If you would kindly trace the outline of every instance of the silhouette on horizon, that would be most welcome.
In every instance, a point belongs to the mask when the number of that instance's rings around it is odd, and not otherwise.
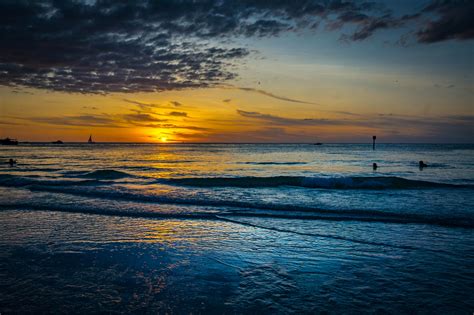
[[[9,138],[8,137],[4,139],[1,139],[0,142],[2,145],[18,145],[18,140]]]
[[[375,135],[371,138],[373,138],[373,150],[375,150],[375,146],[376,136]]]
[[[88,140],[88,143],[91,144],[96,143],[92,140],[92,136],[91,134]]]
[[[373,163],[372,167],[373,165],[373,169],[374,171],[377,170],[378,166],[377,163]]]

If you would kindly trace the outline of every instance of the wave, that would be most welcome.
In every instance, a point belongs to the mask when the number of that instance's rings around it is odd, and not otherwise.
[[[454,166],[442,163],[430,163],[429,162],[428,167],[433,168],[457,168],[455,167]]]
[[[53,211],[115,216],[142,218],[169,219],[197,219],[204,220],[213,219],[231,221],[243,224],[249,224],[237,219],[241,218],[285,219],[294,220],[329,221],[360,222],[402,224],[415,224],[432,225],[453,228],[465,228],[474,229],[474,221],[472,218],[454,217],[450,218],[442,217],[432,217],[420,215],[406,215],[394,213],[378,213],[373,210],[371,216],[366,216],[365,211],[341,211],[346,214],[343,214],[339,211],[332,210],[325,212],[309,214],[300,213],[296,214],[284,213],[264,213],[257,211],[232,211],[230,210],[217,212],[215,211],[159,212],[134,209],[133,211],[121,210],[114,208],[103,208],[91,207],[86,205],[56,204],[20,203],[13,204],[0,204],[0,210],[32,210]],[[202,207],[203,203],[197,203]],[[332,212],[331,216],[326,212]]]
[[[158,182],[168,184],[184,186],[205,187],[229,187],[252,188],[276,187],[283,186],[292,186],[310,188],[339,189],[402,189],[425,188],[462,188],[473,187],[469,185],[459,185],[407,179],[393,176],[389,177],[321,177],[280,176],[274,177],[236,177],[232,178],[220,177],[186,178],[160,179]]]
[[[39,176],[35,175],[18,176],[7,174],[0,174],[0,186],[13,187],[36,186],[43,187],[52,186],[65,187],[70,186],[93,185],[108,184],[112,182],[108,181],[102,181],[94,179],[86,180],[72,180],[50,179],[46,179],[45,180],[43,176],[42,179],[38,179]]]
[[[437,216],[413,213],[399,213],[374,210],[342,209],[326,209],[310,206],[301,206],[289,204],[283,204],[250,202],[235,200],[221,200],[205,198],[197,198],[193,196],[179,196],[144,194],[139,192],[114,190],[97,189],[97,182],[85,183],[79,186],[51,185],[29,185],[25,187],[32,191],[69,194],[89,198],[94,198],[118,201],[124,201],[144,203],[178,205],[200,207],[210,207],[222,214],[230,214],[234,216],[272,218],[311,220],[350,221],[409,224],[426,224],[453,227],[463,227],[474,228],[474,218],[469,217],[441,215]]]
[[[58,172],[62,170],[63,169],[57,168],[35,167],[20,167],[23,165],[18,163],[16,167],[11,167],[9,166],[1,169],[2,172]]]
[[[104,179],[110,179],[108,180],[119,179],[128,177],[132,177],[134,176],[125,172],[109,169],[101,169],[103,170],[87,171],[77,171],[67,172],[66,174],[81,178]]]
[[[359,244],[396,248],[410,250],[432,250],[406,245],[398,245],[342,236],[327,234],[292,230],[284,229],[273,226],[266,226],[236,219],[234,215],[218,214],[211,212],[185,213],[168,213],[158,212],[136,211],[124,211],[101,208],[81,207],[76,207],[68,205],[59,207],[44,205],[19,204],[17,205],[0,205],[0,211],[48,211],[74,213],[93,215],[112,216],[134,218],[180,220],[214,220],[228,222],[241,225],[283,233],[293,234],[321,238],[331,239]],[[439,249],[435,251],[439,254]]]
[[[171,168],[157,167],[149,166],[131,165],[121,165],[120,168],[129,170],[138,171],[158,172],[163,171],[169,171],[170,169]]]
[[[350,177],[315,177],[293,176],[250,177],[194,177],[172,178],[162,178],[155,180],[156,183],[180,186],[201,187],[207,188],[218,187],[259,188],[290,186],[308,188],[331,189],[371,189],[375,190],[388,189],[418,189],[441,188],[474,188],[473,184],[462,184],[442,183],[408,179],[400,177],[392,176]],[[65,171],[60,173],[67,177],[97,180],[99,184],[101,180],[114,180],[128,178],[142,178],[125,172],[111,169],[100,169],[92,171],[81,170],[75,171]],[[65,180],[39,180],[33,183],[31,179],[32,175],[26,175],[0,174],[0,184],[8,182],[15,186],[19,185],[40,184],[45,183],[50,186],[61,185],[80,185],[81,181]],[[60,169],[48,169],[51,171],[57,171]],[[152,178],[145,177],[149,180]]]

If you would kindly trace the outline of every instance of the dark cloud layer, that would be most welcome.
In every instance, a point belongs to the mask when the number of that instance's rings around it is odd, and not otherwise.
[[[169,112],[168,115],[171,116],[182,117],[186,117],[189,115],[185,112],[171,111],[173,112]]]
[[[332,125],[340,125],[341,121],[322,119],[305,118],[303,119],[288,118],[267,114],[263,114],[259,112],[252,112],[240,110],[238,108],[237,112],[240,116],[248,118],[262,120],[272,124],[272,125],[287,126],[309,126]]]
[[[463,40],[473,38],[472,1],[435,1],[418,12],[402,17],[396,17],[386,8],[378,2],[333,0],[277,0],[273,1],[259,0],[147,0],[125,1],[95,0],[54,0],[34,1],[2,0],[0,7],[0,85],[33,87],[57,91],[88,93],[133,92],[147,92],[211,86],[235,77],[232,67],[233,62],[249,55],[249,50],[241,47],[233,47],[229,44],[238,38],[276,36],[285,32],[316,28],[323,21],[329,30],[352,29],[352,33],[342,35],[343,39],[357,41],[366,39],[379,30],[397,27],[410,23],[416,23],[421,28],[416,32],[419,42],[428,43],[451,39]]]
[[[76,115],[22,117],[9,116],[9,118],[16,120],[65,127],[83,127],[116,128],[144,127],[149,128],[172,129],[183,129],[197,131],[204,131],[210,129],[197,126],[192,126],[187,124],[183,124],[183,119],[188,117],[187,112],[183,112],[173,111],[166,114],[157,113],[155,110],[161,110],[171,107],[153,103],[145,103],[133,100],[124,99],[123,101],[135,105],[126,113],[117,114],[103,113],[84,113]],[[89,106],[82,107],[88,109],[93,108]],[[4,124],[1,120],[0,124]]]
[[[434,138],[441,139],[448,139],[454,135],[467,142],[470,142],[470,136],[474,130],[474,116],[470,115],[455,115],[435,117],[426,117],[403,115],[386,114],[370,115],[359,115],[358,119],[333,118],[329,119],[313,118],[290,118],[256,112],[237,110],[237,114],[247,119],[251,119],[266,122],[266,125],[276,126],[280,128],[297,127],[313,127],[332,126],[361,127],[367,130],[379,131],[398,136],[408,136],[416,133],[418,137],[423,136],[427,139]]]
[[[434,20],[430,20],[417,34],[418,40],[424,43],[433,43],[452,39],[461,40],[465,40],[474,38],[474,1],[468,0],[458,0],[452,1],[445,0],[441,1],[435,1],[429,5],[424,10],[425,13],[432,13],[438,16],[438,18]]]

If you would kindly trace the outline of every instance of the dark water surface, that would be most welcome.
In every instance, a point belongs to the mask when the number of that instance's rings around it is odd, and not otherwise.
[[[136,144],[46,145],[35,144],[0,148],[1,160],[18,159],[17,167],[0,164],[0,313],[51,312],[246,313],[442,313],[473,314],[474,304],[474,145],[379,145],[375,152],[370,145],[141,145]],[[430,165],[421,171],[418,167],[419,159]],[[371,170],[373,161],[380,165],[377,171]]]

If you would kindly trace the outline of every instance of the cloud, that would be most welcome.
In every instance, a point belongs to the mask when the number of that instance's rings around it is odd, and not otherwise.
[[[473,127],[474,125],[474,115],[450,115],[446,117],[446,118],[459,121],[462,122],[464,122],[471,123]]]
[[[71,126],[94,127],[117,128],[123,128],[124,126],[118,123],[115,119],[104,114],[100,115],[92,115],[86,114],[84,115],[72,115],[68,116],[48,117],[34,117],[25,119],[38,123],[43,123],[52,125]]]
[[[452,89],[456,87],[456,85],[452,84],[445,84],[447,85],[441,84],[436,83],[432,85],[434,86],[432,87],[439,88]]]
[[[41,1],[0,1],[0,85],[15,87],[26,87],[66,92],[103,94],[118,92],[125,93],[150,92],[208,87],[236,78],[234,63],[252,54],[249,49],[241,46],[242,38],[277,36],[286,32],[313,31],[322,21],[328,25],[327,29],[354,31],[344,35],[345,39],[358,41],[367,39],[379,30],[398,27],[418,20],[421,29],[416,30],[418,41],[428,43],[451,39],[469,39],[473,37],[472,20],[469,15],[472,10],[473,3],[469,1],[435,1],[423,10],[397,18],[383,3],[368,1],[313,0],[291,1],[287,0],[273,1],[223,0],[218,1],[170,0],[165,1],[143,0],[129,1],[45,0]],[[429,20],[432,15],[440,16],[438,20]]]
[[[302,133],[294,133],[290,132],[284,128],[278,127],[264,127],[256,130],[250,130],[245,132],[245,137],[242,137],[242,132],[211,133],[206,135],[206,139],[202,139],[205,141],[230,143],[236,142],[245,143],[253,142],[251,143],[260,143],[293,142],[300,142],[304,139]]]
[[[294,99],[282,96],[279,96],[269,92],[259,89],[243,87],[236,87],[236,89],[244,91],[257,93],[263,95],[276,99],[284,101],[296,103],[307,104],[317,105],[319,104],[315,103],[304,101]]]
[[[167,106],[159,104],[153,103],[147,103],[133,100],[125,99],[121,99],[125,102],[131,104],[136,105],[137,109],[130,109],[133,111],[140,114],[144,112],[145,113],[152,114],[156,114],[155,110],[158,109],[166,109],[175,108],[172,106]]]
[[[429,141],[443,139],[458,139],[455,141],[460,141],[471,142],[468,136],[474,132],[474,115],[451,115],[436,117],[426,117],[403,115],[383,114],[360,115],[355,119],[347,119],[333,118],[329,119],[321,118],[317,119],[311,118],[290,118],[256,112],[237,110],[238,115],[246,118],[258,120],[264,122],[263,126],[272,126],[280,128],[296,129],[301,128],[305,129],[323,127],[349,127],[354,130],[363,130],[366,132],[379,132],[385,134],[389,134],[395,138],[402,135],[407,140],[411,136],[419,140],[424,136],[424,140]]]
[[[34,93],[24,90],[20,89],[16,89],[11,91],[15,94],[21,94],[34,95]]]
[[[357,25],[356,31],[349,35],[343,34],[340,38],[344,40],[357,41],[364,40],[373,35],[375,31],[382,29],[391,29],[409,25],[415,23],[415,30],[403,35],[398,42],[405,45],[409,38],[409,34],[414,33],[416,37],[417,42],[426,44],[451,40],[465,40],[474,39],[474,19],[472,19],[472,12],[474,12],[474,2],[463,0],[434,0],[417,13],[406,14],[400,17],[395,17],[389,12],[383,15],[375,17],[358,12],[347,12],[339,15],[336,20],[329,23],[328,25],[331,30],[338,29],[349,23]]]
[[[336,120],[320,119],[306,118],[300,119],[292,118],[288,118],[267,114],[263,114],[259,112],[252,112],[240,110],[238,108],[237,112],[240,116],[250,118],[262,120],[273,124],[274,125],[299,126],[304,126],[331,125],[340,124],[340,122]]]
[[[130,109],[131,113],[119,114],[95,113],[87,113],[75,115],[51,116],[29,117],[10,117],[16,119],[25,120],[36,123],[63,126],[90,127],[113,128],[126,128],[132,126],[138,126],[144,124],[167,122],[170,119],[162,119],[157,117],[151,112],[146,110],[150,104],[143,103],[129,100],[124,100],[135,105],[138,109]],[[84,109],[96,110],[99,108],[88,106],[83,106]]]
[[[454,39],[455,40],[466,40],[474,38],[474,18],[473,20],[474,5],[474,1],[456,0],[449,1],[445,0],[436,0],[424,8],[423,13],[432,13],[438,16],[438,19],[426,22],[423,28],[416,33],[419,42],[426,43],[431,43]]]
[[[151,114],[155,114],[155,110],[158,109],[176,109],[176,107],[184,107],[184,105],[178,102],[173,101],[169,103],[172,105],[166,105],[155,103],[150,103],[144,102],[128,99],[122,99],[124,102],[135,105],[139,108],[138,109],[134,109],[134,111],[142,112],[146,112]]]
[[[94,115],[90,115],[77,115],[53,117],[35,117],[27,118],[26,120],[34,122],[52,125],[65,126],[85,127],[108,128],[120,128],[139,127],[165,129],[179,129],[195,131],[208,131],[212,129],[198,126],[179,125],[168,123],[163,123],[168,121],[168,119],[160,119],[148,114],[136,114],[110,115],[104,114]]]
[[[59,91],[84,93],[137,92],[149,92],[208,86],[236,76],[225,68],[233,60],[247,56],[249,52],[244,48],[224,46],[219,47],[196,40],[196,37],[206,37],[206,30],[217,29],[215,18],[206,19],[207,10],[214,6],[192,1],[172,1],[160,2],[143,0],[123,3],[104,1],[77,1],[69,0],[59,1],[48,0],[40,2],[14,1],[0,1],[0,74],[0,85],[23,86]]]
[[[226,99],[222,100],[222,102],[227,103],[231,102],[231,99]]]
[[[146,113],[134,113],[132,114],[126,114],[119,116],[122,118],[126,121],[129,122],[133,123],[138,122],[162,122],[169,121],[166,119],[160,119]]]
[[[151,128],[163,130],[164,129],[178,129],[196,131],[206,131],[213,130],[210,128],[201,127],[197,126],[185,125],[165,124],[144,123],[135,123],[134,126],[139,127]]]
[[[172,111],[167,114],[158,114],[148,109],[161,105],[150,103],[142,103],[142,102],[125,99],[123,100],[136,106],[134,108],[130,108],[128,113],[118,114],[96,113],[87,113],[76,115],[53,116],[33,117],[9,117],[9,118],[43,124],[55,125],[69,127],[69,126],[84,127],[119,128],[142,127],[149,128],[172,129],[183,129],[195,131],[207,131],[211,129],[199,126],[183,125],[174,124],[175,120],[172,118],[187,117],[189,115],[185,112]],[[161,118],[164,116],[169,116],[171,117]],[[1,120],[0,124],[4,124]]]
[[[101,114],[89,114],[73,115],[37,117],[21,118],[17,117],[16,119],[22,119],[37,123],[63,126],[90,127],[113,128],[127,128],[133,126],[143,126],[147,124],[169,121],[166,119],[159,119],[148,114],[140,113],[136,113],[113,115],[103,113]]]
[[[177,101],[172,101],[170,102],[173,106],[178,107],[184,106],[183,105],[183,104]]]
[[[23,124],[10,121],[8,121],[0,120],[0,125],[25,125]]]
[[[167,134],[176,139],[180,139],[180,141],[191,142],[208,142],[208,138],[209,134],[207,132],[195,133],[196,132],[191,133],[174,131],[170,133]],[[176,142],[176,140],[172,141]]]
[[[160,107],[160,105],[158,104],[150,103],[146,103],[138,101],[126,99],[122,99],[123,101],[131,104],[138,105],[140,108],[145,107]]]
[[[181,112],[173,111],[171,112],[169,112],[168,115],[171,116],[182,117],[186,117],[189,115],[185,112]]]
[[[341,37],[342,40],[360,41],[366,39],[374,34],[374,32],[380,29],[387,29],[399,27],[403,25],[403,21],[399,19],[393,17],[389,14],[388,14],[378,18],[372,18],[364,17],[353,21],[353,23],[358,24],[356,31],[352,35],[343,34]]]

